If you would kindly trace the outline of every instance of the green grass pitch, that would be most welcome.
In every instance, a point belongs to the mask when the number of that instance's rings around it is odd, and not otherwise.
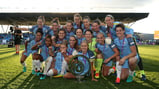
[[[107,77],[100,77],[99,81],[97,82],[95,82],[91,81],[91,77],[84,78],[84,80],[83,81],[79,83],[76,79],[53,78],[48,77],[44,80],[40,80],[39,77],[31,74],[31,68],[32,64],[31,56],[28,57],[26,61],[27,67],[27,72],[23,73],[22,71],[22,67],[20,63],[20,55],[15,55],[15,49],[13,48],[7,48],[7,45],[0,45],[0,89],[159,89],[159,46],[154,46],[150,45],[146,46],[147,45],[141,46],[139,46],[139,50],[140,54],[143,59],[143,63],[145,71],[146,77],[147,75],[147,79],[146,81],[142,81],[140,80],[140,76],[138,68],[136,68],[136,72],[137,74],[132,83],[126,83],[126,81],[121,81],[121,83],[119,84],[114,84],[115,80],[115,76],[113,75],[111,75]],[[24,47],[25,46],[21,46],[21,53]]]

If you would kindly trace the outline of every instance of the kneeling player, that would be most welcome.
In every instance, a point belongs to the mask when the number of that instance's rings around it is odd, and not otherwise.
[[[114,42],[117,46],[117,48],[118,48],[120,52],[120,56],[119,65],[122,65],[121,75],[121,79],[127,79],[127,82],[132,82],[133,78],[134,71],[136,66],[137,60],[136,53],[137,55],[136,50],[133,39],[130,37],[131,38],[126,38],[125,33],[124,35],[125,29],[125,28],[123,24],[118,24],[118,26],[117,24],[115,28],[117,36],[117,37],[114,41]],[[119,83],[120,83],[120,78],[117,78],[116,82]]]
[[[103,67],[102,65],[102,70],[103,76],[105,76],[109,75],[108,73],[110,70],[111,65],[112,67],[112,62],[114,58],[116,58],[119,54],[119,52],[116,46],[114,45],[116,44],[111,43],[113,44],[109,43],[109,44],[105,42],[105,38],[103,33],[98,33],[97,38],[96,50],[95,50],[97,53],[97,59],[99,59],[103,60],[104,57]]]

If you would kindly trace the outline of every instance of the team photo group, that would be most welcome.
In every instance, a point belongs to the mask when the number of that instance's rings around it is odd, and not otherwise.
[[[77,75],[87,77],[91,76],[91,81],[98,81],[101,76],[105,77],[114,74],[116,78],[115,83],[119,84],[123,79],[127,82],[132,82],[135,75],[136,75],[135,70],[137,66],[140,70],[141,80],[146,80],[146,78],[143,67],[142,60],[138,51],[138,48],[136,44],[135,39],[133,36],[134,32],[133,29],[125,25],[121,22],[115,21],[115,18],[110,14],[105,16],[104,22],[102,22],[98,19],[92,21],[89,16],[83,16],[83,17],[79,14],[74,14],[73,18],[74,22],[70,20],[66,21],[65,25],[60,25],[60,21],[58,18],[54,18],[50,23],[50,26],[45,25],[45,16],[39,16],[37,20],[37,24],[28,29],[29,28],[14,27],[14,31],[29,31],[30,33],[28,37],[25,41],[25,48],[21,55],[20,60],[21,65],[22,64],[23,68],[23,72],[27,72],[27,65],[25,62],[30,55],[32,56],[32,74],[39,76],[39,80],[43,80],[49,76],[54,77],[61,77],[69,79],[77,78]],[[15,44],[16,48],[16,53],[19,53],[19,46]]]

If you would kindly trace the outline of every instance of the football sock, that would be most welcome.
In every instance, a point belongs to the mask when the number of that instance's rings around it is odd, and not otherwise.
[[[96,73],[99,73],[100,72],[103,61],[103,59],[97,59],[96,62]]]
[[[63,59],[61,70],[61,75],[64,75],[64,73],[67,67],[67,62],[64,60]]]
[[[119,61],[117,61],[116,64],[117,76],[117,78],[120,78],[121,74],[121,71],[122,67],[123,66],[119,65]]]

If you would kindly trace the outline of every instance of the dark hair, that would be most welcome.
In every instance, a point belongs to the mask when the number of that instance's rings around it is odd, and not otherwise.
[[[57,35],[55,39],[55,41],[58,41],[59,37],[58,35],[60,31],[64,31],[65,35],[66,38],[66,30],[62,29],[59,29]]]
[[[80,29],[82,32],[83,35],[83,29],[81,28],[77,28],[76,30],[75,28],[75,35],[78,29]]]
[[[119,23],[121,24],[117,24],[115,28],[115,30],[116,32],[116,28],[119,27],[121,27],[124,31],[125,29],[125,27],[123,23]]]
[[[97,23],[99,26],[101,23],[102,22],[98,19],[97,19],[95,20],[94,20],[92,24],[95,23]]]
[[[36,32],[36,34],[38,33],[42,33],[40,34],[43,35],[42,28],[38,28]]]
[[[80,14],[76,13],[75,15],[74,13],[74,17],[79,17],[81,21],[82,19],[82,18]]]
[[[86,32],[90,32],[93,36],[93,31],[89,29],[85,31],[84,34],[85,36]]]
[[[76,41],[75,45],[74,46],[74,47],[77,51],[79,49],[78,45],[78,41],[76,37],[73,35],[71,36],[70,36],[69,40],[71,37],[75,37],[74,38]]]
[[[54,18],[53,18],[51,22],[53,23],[51,24],[56,23],[59,25],[60,25],[60,22],[58,17]]]
[[[51,39],[51,35],[48,35],[45,37]]]
[[[51,45],[52,43],[51,35],[47,35],[45,39],[50,39],[51,41]]]

